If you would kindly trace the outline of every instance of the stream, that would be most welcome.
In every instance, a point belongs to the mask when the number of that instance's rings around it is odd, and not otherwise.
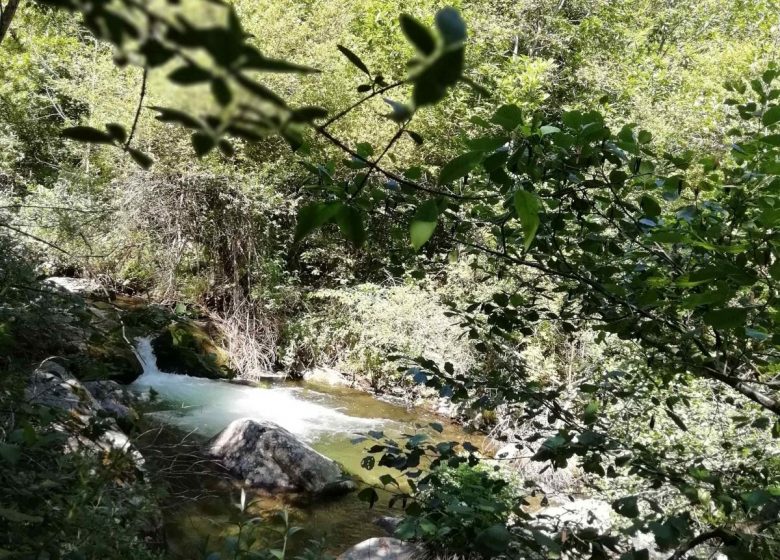
[[[471,437],[459,427],[420,409],[409,409],[382,401],[366,393],[344,387],[319,386],[275,379],[257,387],[163,372],[158,369],[149,339],[142,338],[137,341],[137,353],[145,371],[130,387],[139,392],[154,389],[161,404],[146,415],[198,441],[213,437],[235,419],[247,417],[274,422],[290,431],[322,454],[339,463],[346,473],[368,484],[377,484],[380,476],[390,471],[380,467],[368,471],[359,466],[367,445],[351,443],[357,436],[371,430],[380,430],[392,437],[424,431],[439,440],[466,441]],[[372,522],[380,516],[401,514],[399,509],[387,509],[387,494],[371,509],[353,493],[340,498],[303,504],[290,502],[284,497],[257,492],[250,495],[247,501],[254,501],[250,514],[265,518],[283,508],[288,510],[292,524],[304,530],[294,537],[291,550],[300,550],[307,540],[324,539],[331,553],[338,553],[367,538],[386,534]],[[216,486],[194,474],[189,482],[195,490],[200,485],[211,486],[209,495],[177,504],[165,514],[165,529],[171,550],[182,557],[192,558],[203,552],[204,541],[229,535],[235,530],[227,523],[236,517],[239,487]],[[426,427],[431,421],[444,425],[444,431],[439,434]],[[471,435],[472,442],[482,443]]]

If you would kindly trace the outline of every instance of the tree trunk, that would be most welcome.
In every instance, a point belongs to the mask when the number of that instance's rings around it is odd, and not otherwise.
[[[0,42],[1,44],[10,27],[11,22],[19,5],[20,0],[9,0],[4,6],[0,5]]]

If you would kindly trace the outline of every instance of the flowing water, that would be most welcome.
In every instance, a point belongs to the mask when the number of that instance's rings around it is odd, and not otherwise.
[[[371,430],[380,430],[394,438],[404,433],[417,433],[430,422],[441,420],[417,409],[408,409],[381,401],[365,393],[342,387],[316,387],[290,382],[270,382],[264,386],[248,386],[158,371],[149,339],[138,339],[137,354],[144,367],[144,372],[132,386],[137,391],[155,390],[166,406],[150,414],[162,423],[204,440],[217,434],[233,420],[246,417],[271,421],[285,428],[323,454],[341,464],[344,471],[368,484],[377,484],[380,476],[389,471],[379,468],[367,471],[359,465],[365,454],[365,444],[352,444],[355,437]],[[261,515],[283,507],[289,507],[293,523],[306,529],[299,541],[309,538],[325,538],[333,552],[338,552],[366,538],[384,534],[372,521],[383,515],[399,515],[398,509],[390,511],[381,503],[371,510],[353,494],[337,499],[303,505],[287,505],[282,498],[257,495],[250,497],[258,500],[254,514]],[[235,516],[236,493],[223,488],[220,496],[190,501],[176,507],[166,520],[166,531],[183,556],[192,557],[194,544],[202,537],[223,536],[231,532],[224,523]],[[470,438],[460,428],[445,423],[443,434],[432,433],[438,439],[462,441]],[[196,476],[191,484],[200,484]]]

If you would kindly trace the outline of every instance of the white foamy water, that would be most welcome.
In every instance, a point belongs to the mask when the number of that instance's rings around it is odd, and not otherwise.
[[[261,388],[244,386],[225,382],[163,372],[158,370],[150,338],[139,338],[135,350],[144,372],[131,386],[138,390],[154,389],[166,402],[174,404],[170,409],[155,413],[165,421],[208,437],[215,435],[234,419],[247,417],[275,422],[306,441],[313,442],[329,434],[353,434],[382,427],[391,421],[380,419],[370,419],[351,416],[332,406],[327,406],[329,399],[327,395],[293,387]]]

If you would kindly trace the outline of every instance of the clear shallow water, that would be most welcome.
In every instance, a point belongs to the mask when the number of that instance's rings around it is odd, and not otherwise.
[[[162,372],[157,369],[149,340],[141,339],[138,344],[137,351],[144,365],[144,374],[135,381],[133,387],[140,390],[152,388],[165,400],[178,407],[166,411],[154,413],[166,422],[187,430],[194,430],[203,437],[214,436],[233,420],[246,417],[275,422],[310,444],[327,434],[354,434],[380,428],[391,421],[380,418],[364,418],[345,414],[335,401],[328,395],[300,387],[288,386],[261,388]]]
[[[311,387],[289,382],[274,382],[265,387],[255,387],[162,372],[157,367],[149,338],[138,339],[136,351],[145,371],[130,388],[140,391],[154,389],[165,404],[164,409],[151,414],[163,423],[205,438],[213,437],[235,419],[247,417],[274,422],[288,430],[328,457],[340,463],[346,472],[369,484],[378,484],[381,475],[391,471],[380,467],[367,471],[360,466],[367,444],[353,445],[352,439],[370,430],[381,430],[393,438],[405,433],[418,433],[418,426],[441,420],[419,410],[409,409],[380,401],[368,394],[343,387]],[[301,543],[309,538],[325,537],[334,552],[340,552],[363,539],[384,534],[371,521],[383,515],[400,515],[398,510],[389,510],[380,503],[371,510],[352,493],[337,500],[291,507],[290,512],[294,523],[305,528]],[[169,515],[166,525],[175,552],[184,557],[191,555],[196,543],[206,536],[226,535],[224,522],[235,517],[235,498],[229,491],[218,498],[211,498],[184,504]],[[289,505],[282,498],[257,495],[258,504],[253,515],[263,515]],[[468,440],[469,436],[456,426],[445,424],[444,434],[435,434],[436,439]],[[201,483],[193,476],[192,485]]]

